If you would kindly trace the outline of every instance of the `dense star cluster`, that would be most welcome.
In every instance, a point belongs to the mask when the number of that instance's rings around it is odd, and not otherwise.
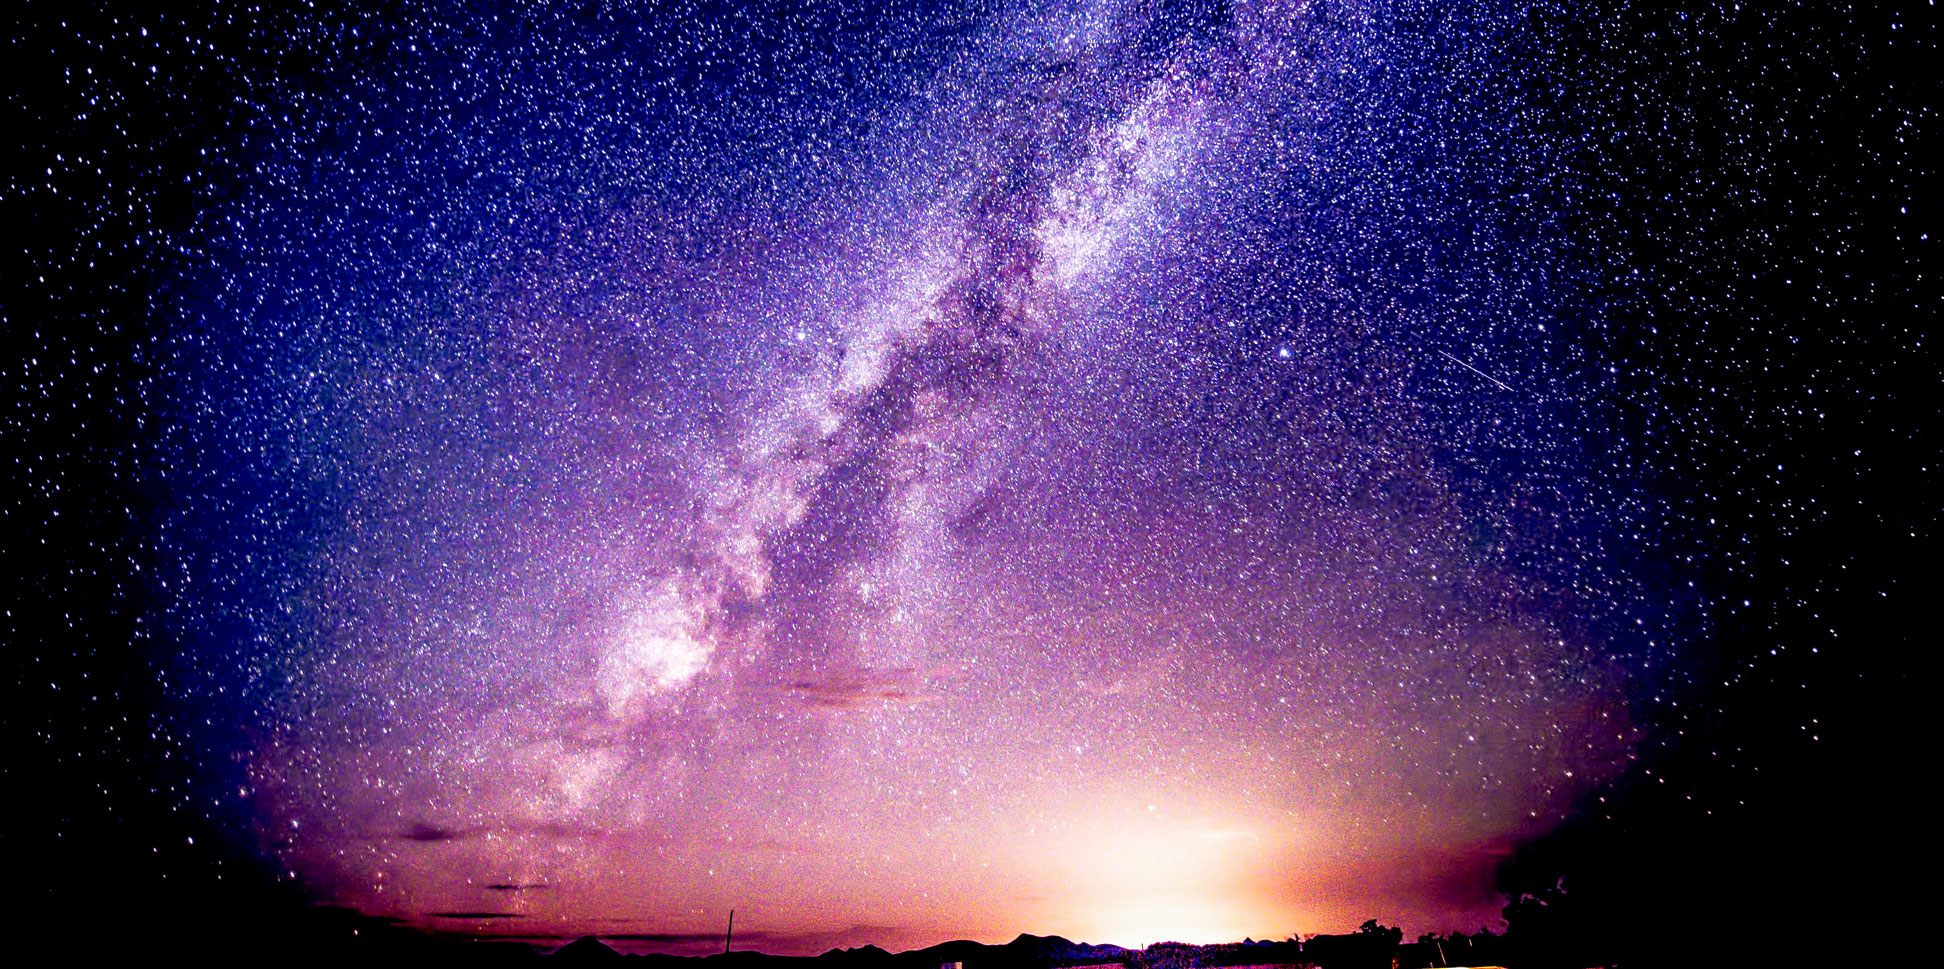
[[[774,952],[1041,932],[1127,944],[1290,936],[1381,918],[1417,932],[1494,925],[1508,893],[1610,871],[1571,844],[1623,845],[1643,831],[1781,827],[1777,775],[1867,743],[1858,698],[1899,715],[1904,563],[1931,534],[1937,496],[1931,418],[1908,390],[1936,384],[1918,259],[1930,244],[1934,87],[1909,70],[1936,17],[1852,11],[1841,27],[1796,8],[1657,11],[1508,0],[1239,0],[1235,3],[478,5],[280,11],[220,2],[164,11],[24,9],[6,50],[29,68],[8,101],[24,132],[0,199],[15,230],[7,277],[10,599],[10,782],[49,790],[47,867],[136,850],[161,881],[266,875],[299,897],[439,930],[540,937],[629,933],[668,950],[713,937],[730,908]]]

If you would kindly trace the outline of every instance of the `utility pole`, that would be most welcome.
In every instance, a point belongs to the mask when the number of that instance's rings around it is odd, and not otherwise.
[[[724,955],[729,954],[733,936],[734,908],[732,908],[729,913],[728,926],[725,936],[725,942]]]

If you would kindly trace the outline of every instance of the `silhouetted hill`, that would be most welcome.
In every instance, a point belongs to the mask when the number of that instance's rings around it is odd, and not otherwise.
[[[1005,945],[993,946],[970,940],[954,940],[915,950],[893,954],[874,946],[848,950],[833,950],[817,957],[819,962],[833,964],[849,969],[934,969],[947,963],[964,963],[967,969],[1049,969],[1117,961],[1126,957],[1130,950],[1118,946],[1077,943],[1058,936],[1044,937],[1022,934]]]
[[[562,947],[553,953],[553,958],[574,963],[587,963],[618,962],[624,958],[620,953],[593,936],[585,936]]]
[[[728,953],[719,953],[701,957],[699,961],[709,969],[785,969],[789,967],[807,967],[816,957],[798,957],[780,956],[754,951],[735,951]],[[692,961],[684,960],[685,964],[694,965]],[[851,963],[838,963],[847,967]]]
[[[846,949],[832,949],[817,957],[820,961],[847,962],[862,966],[875,966],[892,958],[891,953],[875,945],[866,945],[861,947]]]
[[[1007,952],[1016,958],[1043,965],[1074,965],[1121,960],[1129,955],[1130,950],[1119,946],[1076,943],[1060,936],[1040,937],[1022,933],[1005,946]]]
[[[561,947],[550,958],[564,958],[573,962],[617,959],[669,969],[905,969],[937,969],[947,963],[963,963],[966,969],[1061,969],[1129,960],[1136,952],[1119,946],[1078,943],[1059,936],[1044,937],[1022,934],[1004,945],[989,945],[971,940],[955,940],[896,954],[874,945],[830,950],[813,957],[778,956],[755,951],[736,951],[691,957],[657,954],[625,957],[596,938],[587,936]]]

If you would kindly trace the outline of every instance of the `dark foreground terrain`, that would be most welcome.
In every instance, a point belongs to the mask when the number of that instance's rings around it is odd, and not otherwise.
[[[803,958],[740,950],[695,957],[661,953],[625,954],[614,946],[629,948],[650,940],[627,936],[565,940],[505,939],[434,934],[339,909],[314,909],[304,917],[307,931],[286,951],[264,955],[263,962],[309,966],[630,964],[659,969],[1112,969],[1236,969],[1266,967],[1300,969],[1428,969],[1432,967],[1506,965],[1525,967],[1584,966],[1585,962],[1535,948],[1506,935],[1457,933],[1405,942],[1401,930],[1369,921],[1355,933],[1206,945],[1165,942],[1138,949],[1022,934],[1002,946],[961,939],[894,954],[872,944]],[[215,962],[258,961],[242,950],[218,948],[210,954]]]

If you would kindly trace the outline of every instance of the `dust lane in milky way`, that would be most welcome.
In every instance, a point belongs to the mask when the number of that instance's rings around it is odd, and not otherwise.
[[[664,155],[575,150],[569,124],[518,127],[540,102],[619,143],[661,130],[670,96],[619,40],[636,22],[427,26],[422,85],[352,67],[312,84],[359,104],[386,165],[336,179],[368,150],[309,140],[270,166],[315,186],[217,232],[219,257],[260,291],[209,295],[208,332],[180,332],[178,445],[263,499],[173,540],[208,557],[264,556],[263,585],[184,584],[170,621],[193,630],[220,613],[248,632],[170,672],[207,707],[242,716],[241,810],[262,849],[321,900],[438,926],[438,912],[505,912],[491,931],[712,932],[731,906],[785,949],[1039,932],[1127,944],[1285,936],[1379,917],[1420,930],[1475,927],[1496,918],[1491,866],[1632,756],[1634,692],[1654,679],[1656,613],[1614,538],[1661,514],[1609,460],[1585,447],[1621,380],[1579,329],[1603,263],[1580,205],[1600,176],[1546,96],[1545,26],[1508,5],[1238,4],[1219,10],[1108,4],[981,12],[957,30],[918,20],[906,85],[779,138],[685,135]],[[406,207],[418,241],[327,256],[336,283],[305,291],[256,252],[293,222],[416,191],[416,169],[446,165],[463,177]],[[449,84],[474,114],[430,100]],[[242,317],[249,339],[209,336]],[[366,24],[402,46],[407,27]]]

